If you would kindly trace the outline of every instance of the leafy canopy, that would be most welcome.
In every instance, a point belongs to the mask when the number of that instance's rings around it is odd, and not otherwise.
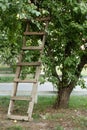
[[[44,51],[45,56],[43,56],[43,63],[45,67],[44,67],[46,74],[45,76],[48,77],[48,80],[53,82],[57,87],[60,82],[61,82],[64,87],[74,81],[76,82],[78,78],[78,76],[81,70],[77,69],[81,62],[82,58],[82,57],[87,55],[86,49],[84,50],[81,49],[81,46],[85,46],[87,42],[87,4],[86,0],[81,0],[83,1],[77,0],[60,0],[62,1],[56,0],[40,0],[37,5],[41,8],[40,13],[38,10],[37,12],[37,7],[29,1],[25,0],[12,0],[14,1],[8,0],[1,0],[0,7],[0,12],[1,16],[0,21],[0,29],[1,27],[0,34],[0,52],[1,60],[6,62],[7,63],[14,64],[14,62],[18,59],[14,58],[17,57],[19,52],[22,45],[22,34],[24,30],[24,25],[21,19],[26,18],[30,19],[36,16],[42,15],[41,14],[42,9],[43,7],[43,14],[44,12],[50,15],[51,19],[48,29],[48,35],[45,47],[45,53]],[[61,73],[61,78],[60,76],[59,69]]]
[[[24,26],[25,26],[23,23],[22,19],[26,18],[31,19],[32,17],[39,16],[41,12],[37,11],[37,7],[34,4],[27,0],[1,0],[0,7],[0,15],[1,13],[0,22],[0,49],[1,47],[0,52],[1,59],[0,60],[8,64],[14,64],[17,59],[14,57],[17,57],[18,54],[22,45],[22,34],[24,30]]]
[[[68,85],[72,82],[74,82],[76,83],[78,79],[78,77],[82,69],[83,68],[79,69],[79,65],[81,64],[82,57],[87,55],[87,53],[86,49],[84,50],[81,49],[82,45],[83,46],[85,47],[87,43],[87,5],[86,1],[68,0],[64,0],[59,1],[55,0],[53,1],[47,0],[49,1],[44,0],[43,4],[44,6],[45,7],[49,9],[51,17],[51,21],[49,27],[48,33],[49,33],[46,45],[45,54],[46,56],[44,60],[45,66],[46,64],[45,70],[49,80],[53,82],[58,86],[58,79],[60,84],[62,81],[62,86],[66,87]],[[57,75],[61,75],[61,77],[59,76]],[[86,63],[85,61],[84,65]],[[59,71],[60,69],[60,73]],[[82,82],[83,84],[83,81]]]

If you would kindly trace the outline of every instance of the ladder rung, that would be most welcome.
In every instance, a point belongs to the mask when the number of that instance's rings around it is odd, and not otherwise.
[[[12,99],[10,100],[20,100],[31,101],[31,98],[24,96],[14,96],[10,98]]]
[[[15,77],[14,82],[25,83],[36,83],[38,81],[35,79],[23,80],[16,78]]]
[[[42,17],[44,18],[38,17],[40,18],[36,18],[35,20],[40,21],[49,21],[50,19],[50,17]]]
[[[45,35],[45,32],[24,32],[24,35]]]
[[[25,116],[15,115],[7,115],[8,118],[18,120],[28,121],[28,119],[29,121],[28,116]]]
[[[40,21],[49,21],[50,19],[50,17],[38,17],[33,20]],[[30,22],[32,20],[26,19],[24,20],[28,22],[29,21]]]
[[[27,47],[22,47],[22,50],[42,50],[42,47],[38,46],[31,46]]]
[[[40,66],[41,64],[41,62],[30,62],[32,63],[26,62],[20,62],[16,65],[21,66]]]

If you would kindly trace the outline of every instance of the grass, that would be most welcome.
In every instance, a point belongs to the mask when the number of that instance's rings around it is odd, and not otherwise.
[[[11,126],[13,127],[9,127],[5,130],[32,130],[28,128],[29,129],[24,128],[20,126]],[[56,130],[64,130],[62,126],[58,125],[53,129]]]
[[[13,73],[13,69],[11,67],[7,66],[0,66],[0,74],[7,74],[5,73],[12,74]]]
[[[0,66],[0,71],[12,71],[12,68],[7,66]]]
[[[5,76],[7,77],[3,76],[5,77],[0,77],[0,83],[8,83],[13,82],[14,78],[13,76],[11,77],[9,77]]]
[[[67,123],[65,124],[72,123],[74,127],[74,130],[79,130],[83,129],[85,130],[87,127],[87,118],[84,112],[84,115],[81,115],[79,114],[81,111],[86,112],[87,108],[87,96],[71,96],[69,104],[69,109],[66,109],[62,110],[64,109],[57,110],[53,109],[52,106],[55,101],[55,96],[47,96],[49,97],[43,96],[39,96],[38,100],[38,104],[35,105],[33,115],[34,120],[38,121],[42,119],[46,119],[46,121],[51,121],[55,123],[56,122],[58,123],[55,126],[54,130],[64,130],[63,125],[62,126],[59,124]],[[28,106],[28,102],[23,101],[19,101],[18,103],[17,101],[17,108],[16,106],[15,110],[16,115],[18,113],[22,114],[21,113],[25,115],[25,111],[27,111],[27,109],[26,109]],[[2,96],[0,98],[0,111],[4,111],[2,112],[7,113],[7,109],[9,104],[10,97]],[[19,126],[15,126],[7,127],[9,128],[5,130],[28,130],[26,129],[28,128],[25,129],[24,126],[21,126],[17,124]],[[30,130],[29,129],[31,130],[30,128],[27,129]],[[79,129],[80,128],[82,129]]]
[[[13,69],[10,67],[6,65],[2,65],[4,66],[0,65],[0,83],[6,83],[13,82],[14,77],[9,74],[13,74]],[[3,74],[5,75],[6,74],[10,75],[8,76],[3,76]]]
[[[56,130],[64,130],[62,126],[58,125],[53,129]]]
[[[0,83],[6,83],[13,82],[14,77],[9,74],[13,74],[13,72],[12,68],[11,68],[7,66],[1,66],[0,64],[0,75],[1,73],[0,79]],[[2,74],[8,74],[10,76],[2,76]]]
[[[76,109],[87,109],[87,96],[71,96],[69,104],[69,108]]]
[[[20,126],[11,126],[13,127],[8,127],[7,130],[26,130],[24,129]]]
[[[53,104],[55,101],[55,96],[49,96],[47,97],[43,96],[39,96],[38,101],[38,102],[39,103],[35,104],[34,111],[35,112],[38,114],[42,112],[44,113],[44,111],[48,108],[52,108]],[[83,109],[87,110],[87,96],[71,96],[69,104],[69,108],[72,109],[80,109],[85,110]],[[6,110],[9,104],[10,97],[2,96],[0,98],[0,108],[1,106],[4,110],[6,107]],[[17,101],[16,105],[17,105],[19,109],[22,109],[22,107],[25,107],[23,108],[25,110],[27,106],[25,106],[29,103],[26,101],[27,102],[23,101]],[[59,117],[60,119],[62,115],[63,118],[63,114],[59,114],[57,115],[57,114],[52,117],[53,119],[57,117],[58,118]],[[36,116],[35,113],[34,116]]]
[[[39,103],[35,104],[34,109],[34,115],[33,113],[34,118],[38,118],[40,113],[45,111],[47,108],[52,107],[53,104],[55,100],[55,99],[54,95],[53,97],[48,96],[50,97],[41,96],[38,98],[38,102]],[[17,112],[24,115],[27,110],[29,102],[28,104],[28,101],[16,101],[15,104],[15,111],[16,109],[15,114]],[[0,96],[0,106],[5,112],[7,110],[9,103],[10,97],[6,96]]]
[[[38,98],[38,102],[39,103],[35,104],[34,111],[35,112],[38,114],[41,112],[43,112],[48,108],[52,108],[54,101],[55,103],[55,98],[57,97],[53,96],[46,96],[48,97],[44,96],[39,96]],[[87,96],[71,96],[69,104],[69,108],[72,109],[78,109],[87,110]],[[6,96],[0,96],[0,108],[1,106],[4,110],[6,107],[6,110],[9,104],[10,97]],[[21,110],[22,107],[23,105],[25,110],[26,106],[28,103],[29,102],[25,101],[27,102],[23,101],[17,101],[17,106],[19,106]],[[62,115],[58,114],[59,117],[62,117],[60,116]]]

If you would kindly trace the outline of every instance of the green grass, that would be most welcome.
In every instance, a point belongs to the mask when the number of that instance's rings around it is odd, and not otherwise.
[[[19,126],[11,126],[13,127],[8,127],[7,130],[25,130],[23,127]]]
[[[14,74],[13,73],[13,69],[12,68],[8,66],[3,66],[5,65],[1,66],[0,64],[0,75],[1,73],[0,79],[0,83],[6,83],[13,82],[14,77],[9,74]],[[8,76],[2,76],[2,74],[8,74],[10,75]]]
[[[36,115],[34,113],[34,116],[36,116],[40,113],[45,111],[47,108],[52,108],[54,101],[55,103],[55,98],[57,97],[53,96],[46,96],[48,97],[44,96],[39,96],[38,98],[38,102],[39,103],[35,104],[34,108],[34,112],[38,114]],[[71,96],[69,104],[69,108],[72,109],[80,109],[85,110],[83,109],[87,110],[87,96]],[[0,107],[4,108],[2,109],[7,109],[9,104],[10,97],[4,96],[0,96]],[[25,110],[27,106],[25,106],[29,103],[26,101],[27,102],[23,101],[17,101],[17,105],[19,109],[22,109],[23,106]],[[54,115],[57,117],[61,117],[63,115],[59,114],[58,115]],[[23,109],[22,113],[24,111]],[[56,117],[52,117],[54,118]]]
[[[87,96],[71,96],[69,104],[69,108],[64,110],[61,109],[57,111],[55,111],[55,109],[52,110],[52,106],[55,101],[56,96],[47,96],[49,97],[43,96],[39,96],[38,101],[38,102],[35,106],[34,108],[33,115],[34,120],[38,121],[42,118],[43,119],[45,119],[40,116],[42,115],[47,121],[56,122],[58,123],[56,124],[55,125],[54,130],[65,130],[62,128],[64,127],[59,124],[63,122],[69,123],[67,122],[71,121],[74,126],[75,129],[73,130],[80,130],[79,128],[83,129],[85,130],[87,127],[87,117],[85,115],[75,115],[75,113],[78,114],[77,113],[82,111],[86,112],[87,108]],[[25,115],[25,111],[27,111],[28,106],[28,102],[22,101],[17,101],[17,103],[15,107],[15,112],[13,113],[17,114],[17,112],[20,116],[21,113]],[[2,112],[7,113],[7,111],[9,103],[10,97],[5,96],[1,96],[0,99],[0,111],[4,111]],[[22,126],[18,125],[20,126],[14,126],[8,127],[8,129],[6,130],[27,130],[27,129]],[[28,128],[28,130],[29,130],[31,128]],[[51,109],[52,111],[50,111]]]
[[[22,127],[20,126],[12,126],[10,127],[9,127],[5,130],[30,130],[32,129]],[[64,130],[63,127],[58,124],[54,129],[55,130]]]
[[[7,111],[9,104],[10,97],[6,96],[0,96],[0,109],[5,112],[7,112]]]
[[[0,71],[12,71],[12,68],[10,67],[4,66],[0,66]]]
[[[53,129],[56,130],[64,130],[62,126],[58,125]]]
[[[72,96],[70,97],[69,108],[78,109],[87,109],[87,96]]]
[[[36,119],[40,117],[40,115],[39,117],[40,113],[44,113],[44,112],[47,108],[52,107],[55,100],[55,96],[51,96],[47,97],[43,96],[41,96],[38,98],[38,102],[39,103],[35,104],[34,108],[34,112],[33,117]]]
[[[9,77],[5,76],[7,77],[3,76],[5,77],[0,77],[0,83],[8,83],[13,82],[14,78],[13,76],[11,77]]]
[[[49,96],[49,97],[42,96],[44,97],[40,96],[38,99],[38,103],[36,105],[35,103],[34,110],[34,115],[33,115],[36,119],[38,117],[39,113],[44,112],[47,108],[52,107],[53,104],[55,100],[55,98],[54,96],[52,97]],[[26,110],[27,112],[28,104],[29,104],[28,101],[16,101],[15,104],[16,109],[15,113],[18,112],[21,114],[21,113],[24,114],[25,114]],[[0,96],[0,106],[5,112],[8,107],[10,98],[11,97],[6,96]]]
[[[38,102],[39,103],[35,104],[35,110],[40,112],[43,111],[48,107],[52,107],[52,106],[54,102],[56,97],[54,96],[39,96],[38,98]],[[87,96],[71,96],[69,104],[69,108],[75,108],[73,109],[78,108],[83,109],[87,109]],[[10,98],[11,97],[5,96],[0,96],[0,104],[2,107],[5,103],[5,106],[8,105]],[[25,106],[25,100],[24,102],[23,100],[22,105],[24,104]],[[22,103],[20,102],[17,104],[19,105]]]
[[[5,73],[12,74],[13,73],[13,69],[11,67],[5,66],[0,66],[0,74],[7,74]]]

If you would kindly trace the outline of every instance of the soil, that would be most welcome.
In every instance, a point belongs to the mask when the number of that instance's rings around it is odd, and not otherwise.
[[[7,112],[3,110],[0,107],[0,130],[19,130],[21,129],[13,129],[14,126],[19,126],[23,129],[22,130],[87,130],[87,110],[76,110],[68,109],[64,110],[66,109],[55,110],[51,108],[48,108],[44,113],[40,113],[39,118],[35,119],[33,119],[33,121],[28,122],[24,121],[8,120],[6,116]]]

